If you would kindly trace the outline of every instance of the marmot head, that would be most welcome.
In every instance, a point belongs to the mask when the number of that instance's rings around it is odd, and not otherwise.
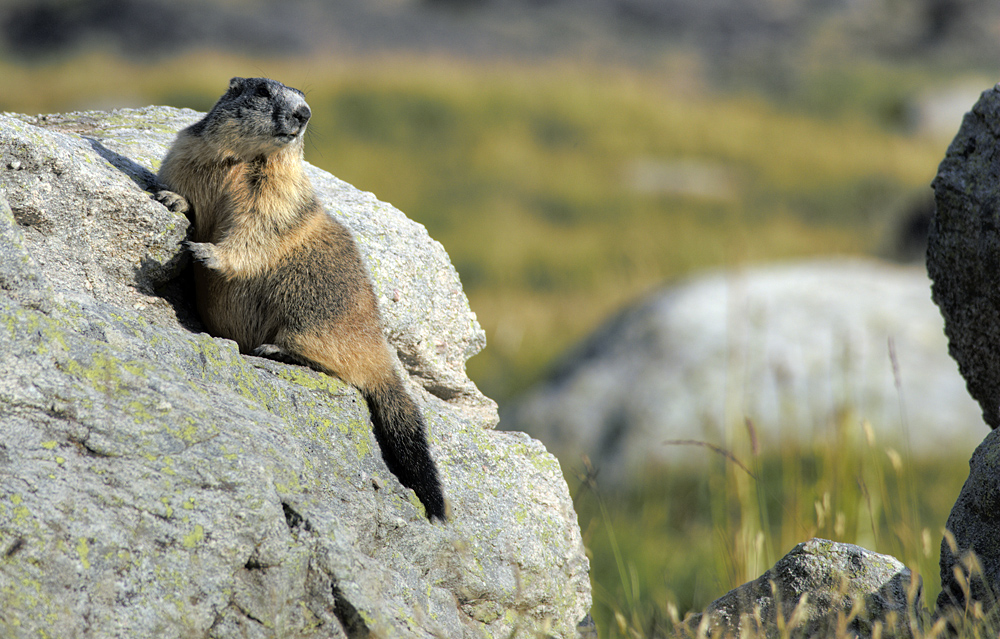
[[[229,89],[216,103],[194,132],[207,140],[217,141],[220,147],[246,160],[269,155],[291,147],[301,152],[302,140],[311,112],[302,92],[267,78],[244,78],[236,77],[231,79]]]

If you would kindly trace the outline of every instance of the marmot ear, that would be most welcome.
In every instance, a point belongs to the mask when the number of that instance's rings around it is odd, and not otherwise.
[[[238,77],[232,77],[229,84],[229,89],[232,90],[240,88],[244,82],[246,78]]]

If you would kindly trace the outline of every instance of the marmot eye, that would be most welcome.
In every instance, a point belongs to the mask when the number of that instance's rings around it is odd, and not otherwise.
[[[255,93],[256,97],[269,98],[270,96],[270,89],[265,85],[261,85],[256,88]]]

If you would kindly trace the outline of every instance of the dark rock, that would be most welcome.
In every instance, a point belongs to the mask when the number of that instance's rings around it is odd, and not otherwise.
[[[1000,432],[992,431],[976,450],[970,461],[970,473],[950,514],[946,526],[947,533],[941,543],[940,570],[942,589],[937,601],[939,612],[946,617],[956,613],[964,618],[977,602],[986,610],[993,608],[1000,597]]]
[[[945,331],[949,340],[949,351],[957,362],[972,397],[979,402],[985,422],[993,429],[1000,425],[1000,288],[997,281],[1000,268],[1000,146],[1000,91],[996,87],[985,92],[964,119],[961,128],[949,147],[933,184],[936,201],[936,213],[932,220],[928,242],[927,269],[933,283],[933,297],[945,319]]]

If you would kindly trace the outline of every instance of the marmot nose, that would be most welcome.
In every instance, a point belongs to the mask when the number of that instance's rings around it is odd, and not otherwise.
[[[292,113],[293,118],[299,122],[300,126],[307,123],[311,116],[311,111],[308,106],[303,104],[294,110],[293,115]]]

